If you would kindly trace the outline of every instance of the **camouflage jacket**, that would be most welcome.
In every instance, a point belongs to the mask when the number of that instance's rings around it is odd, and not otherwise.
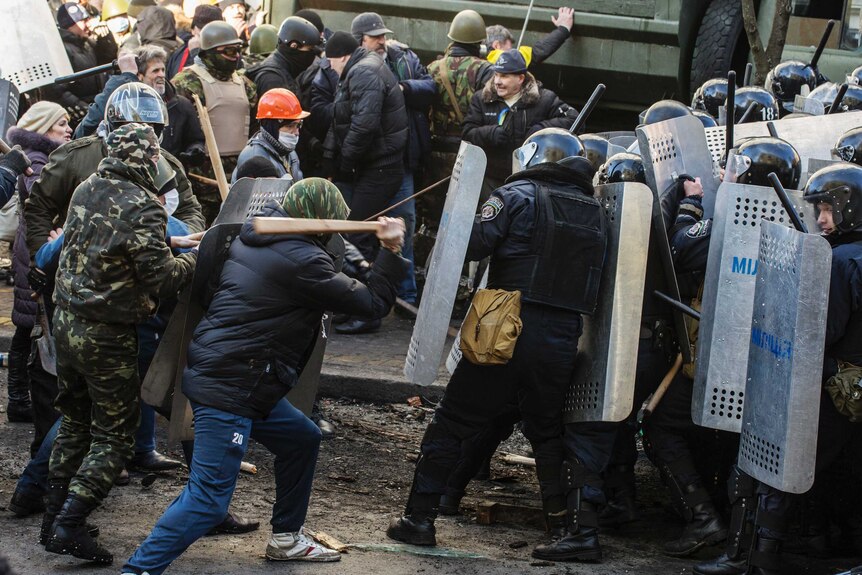
[[[493,75],[490,62],[472,55],[458,46],[451,46],[443,57],[431,63],[428,67],[428,71],[437,86],[436,94],[432,109],[432,134],[437,138],[450,137],[460,141],[463,119],[467,114],[473,94],[481,89]],[[449,79],[460,114],[460,118],[442,80],[444,72]]]
[[[76,187],[97,171],[100,162],[108,153],[103,137],[94,135],[74,140],[56,149],[51,155],[38,180],[34,183],[24,208],[24,216],[27,226],[27,244],[31,257],[47,242],[49,232],[57,227],[62,227],[65,220],[70,199]],[[190,233],[203,231],[205,227],[200,204],[194,195],[181,163],[163,149],[162,154],[169,162],[176,172],[177,189],[179,194],[179,204],[173,216],[187,224]]]
[[[104,323],[137,324],[154,314],[159,299],[175,297],[191,278],[197,256],[193,251],[174,257],[165,241],[167,213],[157,200],[157,191],[142,175],[115,158],[105,158],[100,162],[97,172],[76,188],[71,198],[64,230],[65,238],[56,280],[55,301],[58,306],[80,317]]]
[[[200,98],[202,105],[207,106],[206,102],[201,78],[190,69],[185,68],[173,77],[171,81],[175,88],[178,94],[193,101],[192,95],[195,94]],[[245,74],[245,69],[236,71],[243,81],[250,108],[253,110],[256,106],[258,97],[256,85]]]

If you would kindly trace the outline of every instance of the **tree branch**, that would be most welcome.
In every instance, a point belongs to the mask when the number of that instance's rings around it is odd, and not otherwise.
[[[786,39],[789,22],[792,6],[791,0],[777,0],[775,8],[775,12],[773,20],[772,29],[766,50],[767,70],[770,70],[780,63]],[[762,78],[757,81],[762,82]]]
[[[757,13],[754,4],[754,0],[740,0],[741,2],[744,29],[749,43],[754,63],[754,79],[755,83],[759,83],[765,75],[768,68],[767,56],[762,43],[757,25]]]

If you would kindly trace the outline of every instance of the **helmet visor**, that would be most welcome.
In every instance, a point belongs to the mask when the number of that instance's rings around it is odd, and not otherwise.
[[[513,166],[514,171],[520,171],[526,169],[532,159],[536,156],[538,149],[538,144],[535,142],[529,142],[514,151]]]
[[[812,194],[805,194],[804,199],[814,205],[815,211],[815,216],[819,218],[820,214],[820,205],[825,203],[832,207],[832,217],[834,225],[837,227],[841,225],[843,221],[843,213],[851,198],[851,190],[847,185],[834,188],[830,190]]]

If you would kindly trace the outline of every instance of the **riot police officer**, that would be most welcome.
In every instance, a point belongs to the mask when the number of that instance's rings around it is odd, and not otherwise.
[[[562,407],[577,353],[577,343],[583,327],[582,314],[594,311],[606,242],[605,220],[599,202],[593,198],[592,168],[577,137],[565,130],[552,128],[537,132],[522,146],[521,163],[525,169],[509,178],[506,184],[492,193],[475,220],[467,255],[470,260],[491,256],[488,289],[520,290],[522,328],[511,359],[504,365],[480,365],[463,358],[452,376],[443,399],[423,439],[411,493],[403,517],[393,519],[386,534],[394,539],[420,545],[436,545],[435,517],[450,474],[459,461],[462,442],[478,436],[493,423],[493,418],[514,403],[518,403],[525,436],[530,440],[535,456],[544,512],[558,539],[535,550],[533,556],[558,560],[601,559],[601,550],[587,500],[592,493],[581,499],[582,486],[592,484],[606,461],[593,453],[590,440],[573,429],[569,441],[585,440],[566,454],[563,438]],[[562,210],[546,211],[541,207],[551,201]],[[563,257],[572,264],[561,269],[556,263]]]

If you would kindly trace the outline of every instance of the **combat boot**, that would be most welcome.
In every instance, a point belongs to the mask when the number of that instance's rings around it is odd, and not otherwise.
[[[44,497],[41,491],[33,488],[28,490],[17,486],[7,507],[15,516],[21,518],[41,512],[45,511]]]
[[[634,469],[632,465],[617,465],[608,469],[605,478],[605,485],[608,502],[599,515],[599,526],[603,528],[613,528],[618,529],[627,524],[638,520],[635,498],[636,494],[635,488]]]
[[[693,553],[705,545],[718,543],[724,541],[727,536],[727,530],[720,516],[711,501],[706,501],[695,505],[691,508],[692,519],[686,523],[679,538],[663,545],[663,552],[668,555],[676,557],[684,557]]]
[[[392,519],[387,530],[387,536],[392,539],[414,545],[429,546],[436,546],[436,529],[434,523],[438,512],[440,495],[436,494],[418,494],[412,493],[404,516]]]
[[[443,495],[440,499],[439,508],[438,510],[440,515],[447,516],[452,516],[460,514],[460,504],[464,494],[464,492],[456,492],[452,490]]]
[[[742,554],[734,558],[730,557],[727,553],[723,553],[716,559],[712,561],[699,564],[693,568],[693,575],[745,575],[748,570],[748,566],[747,557]]]
[[[50,538],[53,525],[68,496],[68,482],[64,481],[49,481],[48,490],[45,497],[45,511],[40,528],[39,542],[41,546],[45,546]],[[87,523],[86,528],[90,536],[94,538],[99,536],[100,532],[99,527]]]
[[[16,351],[9,351],[8,388],[7,418],[10,423],[29,423],[33,421],[32,407],[30,398],[26,355]]]
[[[72,495],[66,500],[53,525],[51,536],[45,547],[46,551],[59,554],[70,554],[77,558],[102,564],[111,564],[113,560],[113,555],[95,541],[88,532],[85,521],[88,516],[98,505]]]
[[[581,501],[577,512],[572,519],[560,525],[559,520],[549,516],[548,521],[552,539],[550,543],[537,546],[532,553],[533,558],[549,561],[602,561],[602,551],[599,543],[597,526],[598,516],[595,505],[585,501]]]
[[[750,565],[749,575],[781,575],[780,558],[781,541],[777,539],[772,539],[758,535],[756,538],[754,549],[751,551],[748,564]]]

